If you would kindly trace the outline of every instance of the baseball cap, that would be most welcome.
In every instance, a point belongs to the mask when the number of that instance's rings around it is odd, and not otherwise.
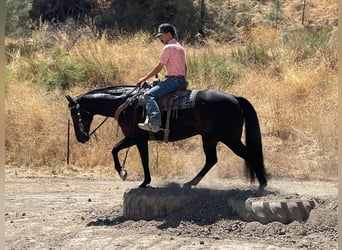
[[[159,37],[162,33],[166,33],[170,32],[172,35],[173,37],[175,34],[175,29],[171,24],[167,23],[162,23],[164,24],[159,25],[157,32],[158,33],[154,36]]]

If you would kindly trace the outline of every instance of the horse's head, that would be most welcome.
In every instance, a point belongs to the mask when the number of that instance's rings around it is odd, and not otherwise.
[[[80,104],[67,94],[66,97],[69,102],[68,106],[70,111],[74,126],[76,137],[79,142],[84,143],[88,141],[90,137],[89,136],[89,132],[91,123],[93,119],[93,114],[92,114],[88,111],[86,109],[82,108]]]

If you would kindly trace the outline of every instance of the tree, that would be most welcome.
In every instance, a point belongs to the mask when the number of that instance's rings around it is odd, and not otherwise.
[[[6,35],[12,34],[23,34],[27,30],[29,21],[29,11],[31,8],[31,0],[6,0],[6,12],[5,31]]]
[[[90,13],[92,5],[88,0],[47,0],[49,1],[43,0],[33,0],[32,8],[30,12],[30,17],[35,20],[39,20],[40,18],[44,21],[58,21],[63,22],[70,17],[77,21],[82,21],[85,16]]]

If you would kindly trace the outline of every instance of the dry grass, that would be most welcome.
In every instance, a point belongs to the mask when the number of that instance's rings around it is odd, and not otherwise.
[[[222,85],[214,74],[208,78],[193,78],[189,87],[193,89],[213,88],[243,96],[251,101],[258,113],[262,132],[265,162],[268,171],[271,176],[293,177],[307,179],[337,180],[337,71],[325,60],[306,60],[302,62],[293,62],[296,52],[284,47],[281,41],[281,34],[265,26],[259,26],[251,31],[251,39],[257,44],[266,44],[269,54],[277,53],[282,55],[269,61],[268,66],[260,67],[254,65],[246,66],[229,60],[229,69],[239,73],[239,77],[232,85]],[[70,165],[66,165],[67,125],[69,114],[63,92],[58,90],[48,92],[41,86],[34,84],[34,72],[30,71],[27,60],[16,55],[13,61],[7,65],[11,73],[10,82],[6,87],[6,165],[27,167],[42,172],[65,175],[93,175],[118,178],[113,169],[111,150],[114,144],[123,137],[115,120],[108,121],[87,144],[77,143],[71,128],[71,146]],[[132,84],[155,64],[159,56],[161,45],[158,41],[151,40],[147,34],[141,33],[127,37],[123,37],[113,42],[106,40],[81,39],[77,44],[68,47],[69,56],[83,59],[91,64],[103,66],[110,64],[115,70],[113,74],[89,76],[94,82],[93,86],[107,85],[111,82],[118,83]],[[152,176],[158,176],[170,179],[175,175],[194,176],[201,168],[205,161],[200,137],[196,136],[182,142],[167,143],[150,142],[150,164]],[[208,176],[224,177],[239,176],[243,174],[243,161],[220,143],[218,149],[219,162]],[[230,58],[233,46],[207,41],[207,46],[199,47],[186,46],[188,58],[200,61],[206,55],[211,55]],[[137,149],[134,147],[129,150],[126,166],[130,179],[141,179],[143,173]],[[77,95],[87,91],[81,84],[67,91],[71,95]],[[48,55],[43,51],[37,51],[31,56],[37,60],[44,60]],[[68,38],[63,35],[55,42],[63,47],[68,46]],[[94,127],[102,121],[103,117],[96,117],[92,125]],[[122,151],[120,157],[123,161],[126,152]],[[288,9],[296,7],[289,4]],[[26,73],[18,74],[18,70]],[[316,5],[320,2],[311,2]]]

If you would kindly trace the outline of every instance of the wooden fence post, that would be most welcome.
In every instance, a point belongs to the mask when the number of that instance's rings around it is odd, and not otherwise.
[[[305,17],[305,12],[306,4],[306,0],[303,0],[303,5],[302,20],[302,25],[304,25]]]
[[[68,119],[67,134],[67,165],[69,165],[69,161],[70,149],[70,119]]]

